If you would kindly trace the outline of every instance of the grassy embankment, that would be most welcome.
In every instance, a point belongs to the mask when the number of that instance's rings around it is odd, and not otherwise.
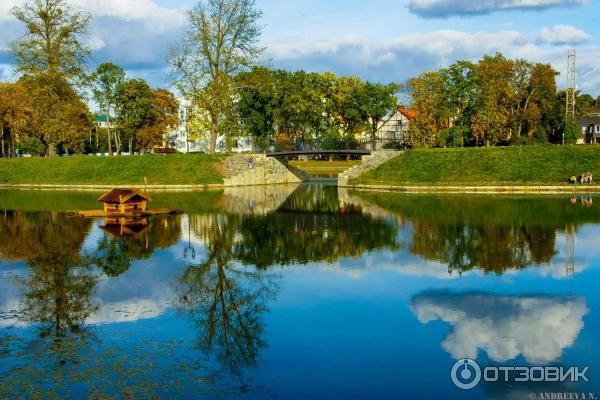
[[[342,161],[319,161],[315,160],[301,161],[293,161],[288,162],[293,166],[301,169],[313,176],[334,176],[360,163],[360,160]]]
[[[537,145],[535,146],[451,149],[434,149],[409,151],[400,156],[357,178],[350,181],[350,184],[404,186],[472,186],[513,185],[543,185],[547,186],[568,185],[567,177],[590,171],[595,174],[596,179],[600,178],[600,146],[571,146]]]
[[[91,185],[129,185],[142,186],[146,176],[150,185],[194,185],[219,184],[223,182],[222,169],[222,162],[225,156],[200,154],[178,155],[156,155],[112,157],[86,157],[11,159],[0,159],[0,183],[15,184]]]

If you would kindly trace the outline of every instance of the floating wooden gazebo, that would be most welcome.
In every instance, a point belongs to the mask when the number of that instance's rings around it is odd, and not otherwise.
[[[180,210],[160,208],[148,209],[148,203],[152,200],[150,196],[144,192],[134,189],[125,189],[115,188],[97,199],[104,204],[104,210],[78,211],[79,216],[88,218],[103,217],[140,217],[157,215],[176,214],[181,214]]]
[[[146,194],[134,189],[112,189],[111,191],[99,197],[98,200],[104,204],[104,212],[109,213],[124,214],[140,212],[145,212],[147,209],[147,203],[152,200],[151,197]]]

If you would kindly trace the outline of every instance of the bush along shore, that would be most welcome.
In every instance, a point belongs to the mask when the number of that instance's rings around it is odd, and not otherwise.
[[[442,191],[446,188],[480,188],[484,189],[494,187],[510,189],[519,187],[528,188],[543,187],[568,189],[570,176],[579,176],[584,173],[591,172],[600,178],[600,147],[592,146],[575,146],[534,145],[530,146],[451,149],[434,149],[407,151],[400,156],[386,162],[378,167],[350,180],[350,185],[383,189],[396,187],[409,189],[417,187],[428,188]],[[591,184],[584,187],[592,188]]]

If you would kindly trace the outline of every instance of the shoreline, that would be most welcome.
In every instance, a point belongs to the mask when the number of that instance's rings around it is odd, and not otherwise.
[[[104,191],[116,188],[124,189],[127,188],[143,188],[144,185],[94,185],[87,185],[79,184],[75,185],[61,184],[0,184],[0,190],[27,190],[50,191]],[[201,185],[148,185],[145,187],[149,190],[163,192],[184,192],[203,191],[218,190],[233,186],[221,184],[205,184]]]
[[[573,186],[521,185],[516,186],[504,185],[474,186],[445,185],[429,186],[409,186],[379,185],[345,185],[340,187],[351,190],[408,193],[422,194],[426,193],[435,194],[503,194],[571,194],[600,193],[600,186],[596,185],[579,185]]]
[[[579,185],[573,186],[556,185],[552,186],[546,185],[498,185],[478,186],[468,185],[464,186],[458,185],[404,185],[400,186],[392,185],[337,185],[338,187],[350,190],[407,193],[424,194],[428,193],[433,194],[461,194],[563,194],[600,193],[600,185]],[[93,185],[78,184],[74,185],[64,184],[0,184],[0,190],[66,191],[92,191],[96,192],[110,190],[114,188],[142,188],[144,185],[107,185],[103,184]],[[275,186],[271,184],[255,185],[195,184],[188,185],[147,185],[148,191],[167,192],[187,192],[221,190],[227,188],[249,188],[257,186]],[[308,181],[304,183],[317,182],[330,182],[334,180],[321,178]]]

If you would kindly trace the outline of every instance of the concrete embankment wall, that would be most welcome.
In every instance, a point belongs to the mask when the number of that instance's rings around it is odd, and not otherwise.
[[[350,179],[356,178],[364,173],[381,165],[387,161],[402,154],[404,152],[391,150],[382,150],[374,152],[370,155],[362,158],[362,163],[355,166],[345,171],[338,175],[338,187],[348,187]]]
[[[227,158],[225,163],[227,172],[229,176],[224,179],[224,186],[248,186],[278,184],[287,184],[304,182],[309,180],[309,176],[304,172],[287,164],[287,161],[265,156],[264,154],[245,154],[243,155],[233,155]],[[251,168],[248,164],[248,160],[251,156],[253,160]]]

